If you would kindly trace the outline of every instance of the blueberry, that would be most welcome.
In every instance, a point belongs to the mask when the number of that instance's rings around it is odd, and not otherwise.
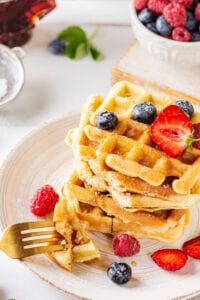
[[[192,31],[191,37],[191,41],[194,42],[199,42],[200,40],[200,32],[196,31],[194,31],[193,33]]]
[[[98,115],[96,120],[96,124],[99,129],[108,130],[113,129],[117,126],[118,122],[118,118],[113,112],[105,111]]]
[[[155,107],[152,103],[148,102],[141,102],[137,104],[136,104],[133,109],[133,116],[134,120],[136,120],[143,123],[147,124],[151,124],[154,120],[156,116],[157,112]]]
[[[172,27],[167,21],[163,15],[159,16],[156,20],[156,26],[157,30],[160,34],[164,36],[167,36],[171,35],[172,29]]]
[[[148,23],[146,26],[148,29],[154,33],[158,34],[158,30],[157,30],[155,22],[150,22],[152,23]]]
[[[131,279],[132,273],[131,269],[129,265],[125,263],[119,263],[115,262],[111,264],[108,269],[107,272],[108,277],[115,283],[121,285],[126,283]]]
[[[193,13],[188,11],[187,12],[187,20],[185,26],[189,31],[194,31],[192,30],[196,29],[198,23],[197,22],[195,18],[194,17]]]
[[[184,113],[190,118],[192,118],[194,112],[194,108],[192,104],[189,101],[185,100],[176,100],[175,105],[176,105],[183,110]]]
[[[60,55],[60,54],[64,54],[66,46],[64,41],[59,39],[55,39],[51,41],[48,46],[48,50],[53,54]]]
[[[154,16],[151,10],[147,8],[146,8],[142,10],[141,10],[138,15],[138,19],[144,24],[146,24],[150,23],[154,21]]]

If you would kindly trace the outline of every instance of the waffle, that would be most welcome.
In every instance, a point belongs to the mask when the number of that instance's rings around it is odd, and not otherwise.
[[[109,94],[105,97],[99,95],[90,97],[89,101],[84,105],[78,127],[69,131],[66,138],[66,143],[74,149],[75,161],[74,170],[62,189],[62,197],[57,204],[54,214],[57,230],[64,236],[67,245],[66,250],[51,255],[59,264],[68,269],[77,261],[83,261],[94,258],[99,257],[99,253],[91,239],[87,235],[87,231],[95,231],[112,234],[119,232],[127,232],[138,238],[153,238],[168,243],[175,242],[183,235],[185,227],[190,223],[190,210],[199,198],[200,190],[200,150],[194,148],[185,150],[184,154],[178,158],[171,158],[159,149],[151,140],[149,133],[149,125],[138,122],[132,119],[132,110],[134,105],[142,101],[149,101],[155,105],[158,113],[166,106],[174,103],[176,99],[168,95],[122,81],[114,85]],[[112,130],[103,130],[96,127],[96,116],[103,111],[112,111],[118,116],[118,125]],[[199,114],[195,113],[192,122],[200,122]]]

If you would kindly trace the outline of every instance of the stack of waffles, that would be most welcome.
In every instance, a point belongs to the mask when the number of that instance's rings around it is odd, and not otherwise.
[[[172,158],[160,150],[152,143],[149,133],[149,125],[133,120],[132,111],[134,106],[138,103],[145,101],[151,102],[156,108],[158,113],[165,107],[174,103],[176,99],[171,96],[127,82],[122,81],[115,84],[107,96],[92,96],[85,105],[82,112],[80,122],[78,127],[69,131],[65,141],[73,148],[75,159],[74,169],[69,179],[62,189],[62,197],[55,208],[54,217],[58,231],[65,236],[69,243],[73,244],[75,234],[78,247],[90,248],[83,260],[99,257],[99,253],[87,235],[87,231],[96,231],[113,234],[119,232],[126,232],[133,235],[137,238],[152,238],[168,243],[176,241],[183,235],[184,229],[188,224],[190,219],[190,211],[199,197],[200,157],[200,149],[187,149],[180,158]],[[118,118],[118,125],[113,130],[103,130],[98,128],[96,124],[97,115],[105,111],[114,112]],[[200,116],[195,112],[194,121],[199,122]]]

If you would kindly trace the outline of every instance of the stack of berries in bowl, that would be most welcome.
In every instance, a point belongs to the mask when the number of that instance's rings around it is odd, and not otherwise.
[[[200,41],[200,0],[134,0],[133,3],[135,9],[137,13],[137,16],[140,21],[146,28],[154,33],[159,35],[176,41],[187,42],[196,42]]]

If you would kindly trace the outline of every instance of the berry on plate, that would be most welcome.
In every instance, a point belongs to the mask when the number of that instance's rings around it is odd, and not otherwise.
[[[30,204],[30,209],[33,214],[37,216],[44,216],[52,212],[53,212],[55,206],[59,199],[59,196],[55,191],[53,187],[49,185],[44,185],[35,192],[35,194],[34,194]]]
[[[189,256],[190,256],[196,259],[200,259],[200,236],[197,237],[188,241],[184,243],[182,248],[185,253]]]
[[[151,257],[156,264],[165,270],[173,272],[178,270],[182,268],[186,264],[187,260],[187,256],[182,250],[176,249],[161,249],[163,250],[158,250],[154,252],[151,256]]]
[[[115,235],[112,241],[112,244],[115,255],[117,255],[121,257],[128,257],[137,254],[140,250],[140,246],[139,241],[132,236],[129,235],[125,233],[120,233]]]
[[[194,113],[194,108],[193,106],[189,101],[180,99],[181,100],[176,100],[175,105],[176,105],[183,110],[184,113],[190,118],[192,118]]]
[[[156,27],[156,23],[154,22],[150,22],[152,23],[148,23],[146,26],[149,30],[157,34],[159,34],[159,33]]]
[[[106,111],[104,111],[98,115],[96,120],[96,124],[99,129],[108,130],[113,129],[117,126],[118,122],[118,119],[116,114],[112,112]]]
[[[198,23],[195,18],[192,12],[188,11],[186,12],[187,14],[187,20],[185,25],[186,29],[189,29],[187,30],[192,31],[196,29],[198,24]]]
[[[119,285],[125,284],[126,283],[131,279],[132,273],[130,266],[126,263],[122,263],[113,262],[109,267],[107,271],[107,276],[115,283]]]
[[[185,7],[187,7],[191,5],[193,1],[194,0],[171,0],[171,2],[177,3],[183,5]]]
[[[155,107],[152,103],[148,102],[141,102],[137,104],[133,107],[133,119],[139,122],[141,122],[147,124],[151,124],[154,120],[156,116],[157,112]]]
[[[191,37],[191,41],[195,42],[199,42],[200,40],[200,32],[196,31],[194,31],[193,33],[192,31]]]
[[[157,144],[160,148],[164,152],[172,157],[181,156],[188,145],[192,143],[192,133],[193,129],[191,121],[179,107],[175,105],[170,105],[165,108],[160,113],[153,123],[151,124],[150,129],[150,136],[153,142]]]
[[[184,6],[173,2],[174,3],[170,3],[166,6],[164,8],[163,12],[164,16],[168,22],[169,22],[171,26],[176,27],[181,26],[181,27],[185,25],[186,23],[187,16],[186,15],[186,10]]]
[[[193,124],[194,134],[193,132],[194,136],[194,139],[200,139],[200,127],[200,123],[195,123],[197,124]],[[200,149],[200,140],[199,141],[195,141],[193,144],[193,147]]]

